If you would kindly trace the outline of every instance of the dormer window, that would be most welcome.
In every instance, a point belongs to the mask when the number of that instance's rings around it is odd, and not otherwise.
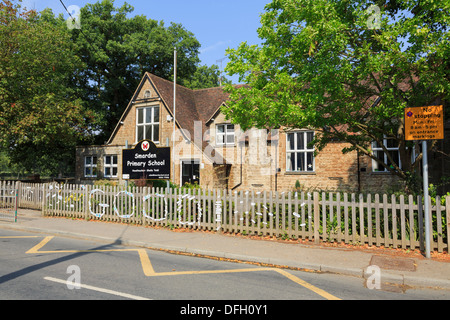
[[[233,124],[220,124],[216,126],[216,144],[219,145],[234,145],[235,141],[235,129]]]

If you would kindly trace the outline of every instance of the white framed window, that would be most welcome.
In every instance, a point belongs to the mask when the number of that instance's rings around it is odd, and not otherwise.
[[[160,110],[159,106],[153,106],[151,107],[137,108],[136,127],[136,139],[137,139],[136,143],[142,140],[148,139],[155,143],[159,143],[159,138],[160,116],[159,112]]]
[[[111,178],[117,177],[118,173],[118,166],[117,159],[117,155],[107,155],[105,156],[104,157],[104,177]]]
[[[220,124],[216,126],[216,141],[217,145],[234,145],[235,143],[235,128],[234,124]]]
[[[286,156],[287,154],[286,163],[286,172],[315,172],[314,146],[309,145],[314,139],[314,131],[300,131],[298,132],[287,133]]]
[[[383,138],[383,144],[394,161],[401,169],[401,164],[399,150],[397,142],[395,139]],[[372,142],[372,147],[373,155],[378,159],[382,161],[383,163],[388,164],[390,163],[388,157],[387,153],[383,150],[381,145],[377,141]],[[390,172],[386,168],[373,159],[372,162],[372,172]],[[390,164],[392,169],[394,167]]]
[[[84,169],[85,177],[89,178],[93,178],[97,177],[97,156],[86,156],[85,158],[85,162]]]

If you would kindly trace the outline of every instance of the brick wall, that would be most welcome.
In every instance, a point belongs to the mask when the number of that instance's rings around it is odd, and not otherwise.
[[[137,94],[136,100],[144,99],[145,91],[150,90],[150,99],[143,103],[133,103],[125,112],[121,123],[118,124],[116,132],[109,143],[112,145],[121,145],[125,146],[126,140],[130,146],[134,145],[138,142],[136,136],[136,109],[141,107],[156,106],[160,106],[160,120],[162,129],[160,128],[160,143],[156,146],[165,146],[166,140],[165,141],[167,130],[167,111],[162,107],[163,105],[156,92],[149,81],[147,79],[142,85],[141,90]],[[163,132],[164,138],[161,134]]]
[[[119,182],[120,178],[122,175],[122,149],[124,149],[124,146],[114,146],[99,146],[77,147],[76,150],[76,174],[75,178],[78,183],[90,184],[97,180],[102,179],[106,179],[114,181]],[[104,155],[118,155],[118,177],[116,178],[104,178]],[[84,174],[85,156],[97,156],[97,177],[95,178],[85,177]]]
[[[293,190],[298,179],[303,190],[324,190],[357,192],[359,190],[363,192],[382,192],[388,189],[394,190],[396,186],[400,186],[400,182],[397,177],[389,173],[372,172],[372,161],[367,157],[358,157],[357,151],[343,154],[342,149],[349,146],[345,143],[337,142],[328,144],[315,158],[315,172],[288,172],[286,167],[287,163],[286,154],[286,134],[280,131],[278,142],[267,143],[266,157],[251,141],[243,146],[244,159],[242,168],[238,162],[232,166],[230,174],[229,187],[236,186],[240,181],[240,175],[242,170],[242,183],[237,190],[273,190],[284,191]],[[235,154],[240,155],[239,145],[237,145]],[[276,176],[276,168],[280,168]]]

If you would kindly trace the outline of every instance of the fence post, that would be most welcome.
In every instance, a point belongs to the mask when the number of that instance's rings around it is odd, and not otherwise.
[[[320,240],[319,228],[320,224],[320,215],[319,198],[319,194],[318,192],[314,192],[313,197],[314,197],[313,201],[314,201],[314,240],[316,244],[319,244]]]
[[[136,216],[138,212],[139,212],[141,216],[141,223],[144,227],[147,225],[145,215],[144,217],[143,211],[144,205],[145,205],[143,201],[144,197],[147,195],[148,191],[148,187],[146,186],[145,186],[141,188],[142,193],[140,198],[139,205],[136,206]],[[162,187],[161,190],[161,194],[164,194],[167,189],[166,187],[165,191]]]
[[[422,196],[419,195],[418,198],[418,214],[419,234],[419,245],[420,251],[424,252],[425,251],[424,240],[424,227],[423,218],[424,220],[423,211],[423,200]]]
[[[89,209],[90,193],[89,186],[90,185],[86,184],[83,192],[84,194],[83,204],[83,208],[84,212],[85,220],[88,221],[90,216],[90,207]]]
[[[45,183],[43,187],[42,198],[42,208],[41,210],[42,216],[46,216],[48,209],[47,210],[48,203],[47,196],[49,188],[49,184],[47,183]]]
[[[447,252],[450,252],[450,196],[447,196],[446,199],[446,223],[447,241]]]
[[[14,188],[17,193],[17,197],[16,202],[18,208],[20,205],[20,199],[19,195],[22,195],[22,186],[20,181],[16,181],[15,184],[13,184],[15,188]]]
[[[38,189],[39,187],[39,192],[40,196],[42,194],[42,198],[40,199],[41,205],[41,214],[44,215],[45,205],[45,197],[46,183],[43,183],[45,184],[39,186]],[[40,192],[41,190],[40,190],[42,187],[42,193]]]
[[[14,215],[15,214],[14,222],[17,223],[18,208],[18,204],[19,194],[18,186],[16,184],[15,193],[15,206],[14,211],[15,211]]]

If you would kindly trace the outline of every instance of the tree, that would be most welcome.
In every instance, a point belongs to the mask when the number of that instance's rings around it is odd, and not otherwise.
[[[195,72],[189,80],[185,80],[184,83],[185,86],[191,89],[202,89],[216,87],[220,85],[220,78],[221,76],[219,68],[217,65],[213,65],[210,67],[203,65],[204,66],[199,66]],[[231,82],[223,77],[222,77],[222,84],[229,83]]]
[[[371,7],[371,2],[364,0],[275,0],[266,6],[258,33],[263,42],[261,46],[253,46],[243,43],[236,49],[228,50],[229,63],[226,68],[229,75],[239,74],[241,81],[250,85],[242,87],[227,86],[226,90],[230,93],[230,100],[222,112],[245,129],[252,127],[279,128],[313,128],[317,130],[314,142],[319,152],[329,142],[337,139],[350,144],[342,152],[358,151],[362,154],[370,157],[382,166],[405,181],[408,189],[417,192],[419,188],[418,180],[419,164],[422,156],[417,147],[413,158],[414,144],[404,140],[404,107],[444,104],[448,110],[450,82],[449,71],[450,41],[449,37],[450,1],[439,1],[379,0],[376,7]],[[384,145],[384,137],[399,148],[401,166]],[[372,150],[373,141],[382,149],[388,161]],[[430,146],[437,147],[435,142]]]
[[[56,17],[49,8],[40,13],[23,10],[20,5],[21,0],[15,1],[3,0],[0,4],[0,93],[0,142],[11,162],[19,164],[28,171],[51,174],[74,171],[74,145],[97,143],[101,144],[108,138],[127,105],[144,73],[148,71],[169,80],[173,79],[173,53],[176,46],[178,58],[178,83],[199,88],[208,85],[218,86],[218,79],[213,78],[217,69],[199,66],[199,43],[192,33],[179,24],[172,23],[168,25],[139,15],[129,18],[134,9],[127,3],[117,9],[112,0],[107,0],[87,5],[81,9],[81,29],[69,28],[62,15]]]
[[[98,134],[96,143],[102,143],[107,140],[117,123],[145,72],[149,72],[172,81],[174,72],[173,65],[174,48],[177,47],[177,80],[179,84],[186,85],[192,84],[199,85],[194,77],[200,61],[198,57],[200,44],[193,34],[187,30],[180,24],[172,23],[167,27],[163,21],[158,22],[141,15],[127,17],[134,11],[133,7],[126,3],[118,8],[114,6],[114,0],[104,0],[93,4],[88,4],[81,9],[81,29],[75,29],[71,31],[73,40],[77,47],[77,54],[85,64],[79,71],[76,77],[78,86],[83,92],[82,98],[86,106],[95,112]]]
[[[72,157],[63,157],[72,152],[77,141],[86,131],[83,120],[89,116],[81,106],[81,101],[77,99],[71,84],[74,71],[80,67],[81,62],[74,54],[74,49],[68,33],[60,25],[49,22],[44,13],[40,15],[33,11],[22,11],[19,3],[14,4],[10,1],[3,1],[0,5],[0,79],[0,144],[12,162],[32,172],[52,174],[67,172],[68,167],[73,167]]]

